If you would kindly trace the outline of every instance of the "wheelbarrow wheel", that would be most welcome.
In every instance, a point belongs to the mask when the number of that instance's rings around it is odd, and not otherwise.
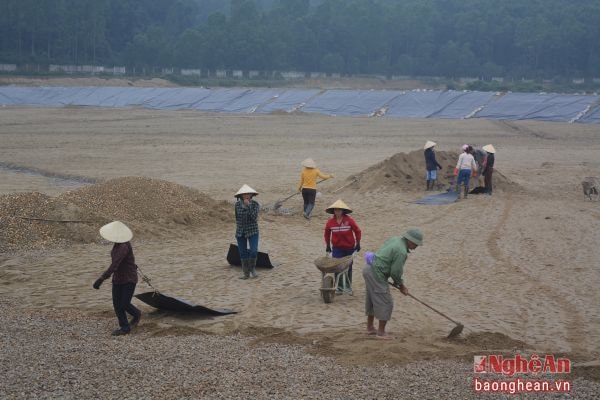
[[[329,275],[328,275],[323,278],[322,285],[321,293],[324,303],[331,303],[333,300],[335,295],[334,284],[334,280],[333,276]]]

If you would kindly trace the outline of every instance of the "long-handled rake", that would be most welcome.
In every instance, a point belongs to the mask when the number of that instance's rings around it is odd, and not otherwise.
[[[409,296],[420,303],[452,322],[457,325],[451,330],[452,331],[448,334],[447,338],[453,338],[461,334],[465,326],[459,322],[458,322],[447,316],[441,312],[417,298],[412,294],[408,293],[408,297]],[[400,288],[390,282],[387,282],[392,286],[400,290]]]
[[[299,191],[296,192],[281,200],[276,201],[273,206],[272,209],[276,211],[277,210],[282,206],[284,202],[299,194],[301,192]],[[318,184],[326,180],[324,179],[321,180],[316,182]]]

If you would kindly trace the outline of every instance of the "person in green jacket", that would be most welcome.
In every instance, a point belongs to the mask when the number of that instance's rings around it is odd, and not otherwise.
[[[388,278],[392,278],[394,285],[398,286],[404,295],[408,295],[408,290],[403,281],[403,272],[408,253],[423,244],[423,234],[419,228],[408,229],[402,236],[389,238],[376,253],[368,252],[365,255],[366,264],[362,272],[366,289],[365,312],[367,316],[367,333],[379,339],[394,339],[385,332],[386,323],[390,320],[393,309],[393,299],[389,289]],[[380,321],[375,329],[374,322],[375,317]]]

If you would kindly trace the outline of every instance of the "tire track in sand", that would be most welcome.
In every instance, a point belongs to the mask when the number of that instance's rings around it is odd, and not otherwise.
[[[587,348],[581,341],[585,336],[581,330],[584,320],[576,305],[566,299],[566,293],[560,293],[558,287],[553,287],[543,282],[538,275],[512,261],[509,254],[507,254],[499,247],[498,242],[502,236],[502,231],[505,227],[512,213],[514,202],[510,193],[504,205],[500,218],[487,239],[487,249],[500,268],[495,268],[497,278],[507,283],[517,292],[513,295],[518,297],[520,306],[518,310],[523,324],[522,328],[526,332],[541,326],[547,325],[551,318],[556,319],[556,314],[558,313],[567,342],[571,348],[571,353],[585,354]],[[519,240],[520,248],[514,250],[524,254],[528,254],[534,261],[539,251],[530,239]],[[555,341],[555,331],[550,340]]]

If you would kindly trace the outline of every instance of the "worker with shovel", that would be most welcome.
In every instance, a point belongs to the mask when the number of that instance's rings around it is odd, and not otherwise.
[[[256,278],[256,264],[258,253],[259,232],[258,225],[258,214],[261,206],[252,198],[259,194],[245,183],[234,196],[238,199],[235,204],[236,232],[235,236],[238,244],[243,273],[240,279]]]
[[[366,265],[362,271],[365,282],[366,292],[365,310],[367,317],[367,333],[379,339],[394,339],[384,331],[387,323],[390,319],[393,309],[393,299],[389,289],[388,278],[392,278],[394,283],[404,295],[408,295],[408,290],[403,281],[403,270],[409,252],[423,243],[423,233],[417,228],[407,230],[402,236],[389,238],[376,253],[368,252],[365,256]],[[375,329],[374,322],[375,317],[380,321]]]
[[[317,177],[319,177],[326,180],[334,177],[334,174],[324,174],[318,169],[314,159],[308,158],[302,161],[301,166],[303,167],[299,181],[298,190],[301,191],[304,203],[303,214],[304,218],[309,219],[315,204],[317,190]]]
[[[134,328],[139,322],[142,314],[140,310],[134,306],[131,302],[138,280],[137,267],[130,241],[133,236],[132,231],[123,223],[119,221],[114,221],[105,225],[100,228],[100,235],[105,239],[114,243],[111,253],[111,263],[109,267],[93,284],[93,289],[99,289],[103,281],[107,279],[112,275],[112,297],[114,309],[119,322],[120,329],[113,331],[112,335],[116,336],[128,334],[133,326]],[[133,316],[131,322],[128,321],[127,313]]]

